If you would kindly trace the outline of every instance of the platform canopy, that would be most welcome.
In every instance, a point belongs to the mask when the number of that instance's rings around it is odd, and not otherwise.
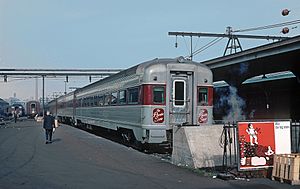
[[[214,81],[223,81],[230,82],[241,83],[247,79],[257,76],[262,75],[279,72],[287,71],[291,71],[299,80],[300,74],[300,36],[296,36],[291,38],[265,45],[250,49],[234,54],[202,62],[200,62],[204,64],[211,68],[213,72],[214,77]]]

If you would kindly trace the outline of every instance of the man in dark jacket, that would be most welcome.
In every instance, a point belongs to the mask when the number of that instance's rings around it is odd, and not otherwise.
[[[45,129],[46,139],[46,144],[51,143],[52,143],[52,135],[53,129],[55,125],[55,121],[54,117],[50,115],[50,111],[47,111],[46,116],[44,116],[43,128]]]

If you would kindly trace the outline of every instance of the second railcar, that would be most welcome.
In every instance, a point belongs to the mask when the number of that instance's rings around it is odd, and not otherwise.
[[[14,105],[10,105],[8,108],[8,114],[9,116],[13,116],[20,117],[25,116],[25,109],[23,105],[21,104],[12,104]]]
[[[57,114],[61,119],[89,125],[98,126],[118,131],[131,140],[133,139],[142,143],[164,143],[171,139],[172,128],[176,125],[208,125],[212,123],[212,119],[213,79],[211,70],[206,66],[180,57],[175,59],[155,59],[138,65],[77,90],[58,99],[56,104]]]
[[[31,100],[33,101],[28,101],[26,104],[26,113],[28,118],[33,118],[37,115],[41,113],[40,107],[40,103],[37,101]]]

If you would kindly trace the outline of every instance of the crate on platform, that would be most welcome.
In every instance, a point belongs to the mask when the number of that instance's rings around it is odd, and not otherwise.
[[[297,154],[279,154],[274,156],[274,161],[272,175],[272,180],[278,180],[281,182],[287,182],[292,184],[293,185],[300,185],[300,153],[295,153]]]

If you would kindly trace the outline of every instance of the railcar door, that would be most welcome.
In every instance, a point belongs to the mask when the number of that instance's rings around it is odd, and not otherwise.
[[[27,113],[29,114],[35,114],[36,112],[36,104],[35,103],[31,103],[30,106],[30,112]]]
[[[193,76],[192,72],[182,72],[177,71],[175,72],[171,72],[171,86],[170,107],[170,125],[177,125],[185,123],[188,124],[192,124],[193,116],[193,112],[192,114],[193,108],[193,94],[192,90],[193,82]]]

